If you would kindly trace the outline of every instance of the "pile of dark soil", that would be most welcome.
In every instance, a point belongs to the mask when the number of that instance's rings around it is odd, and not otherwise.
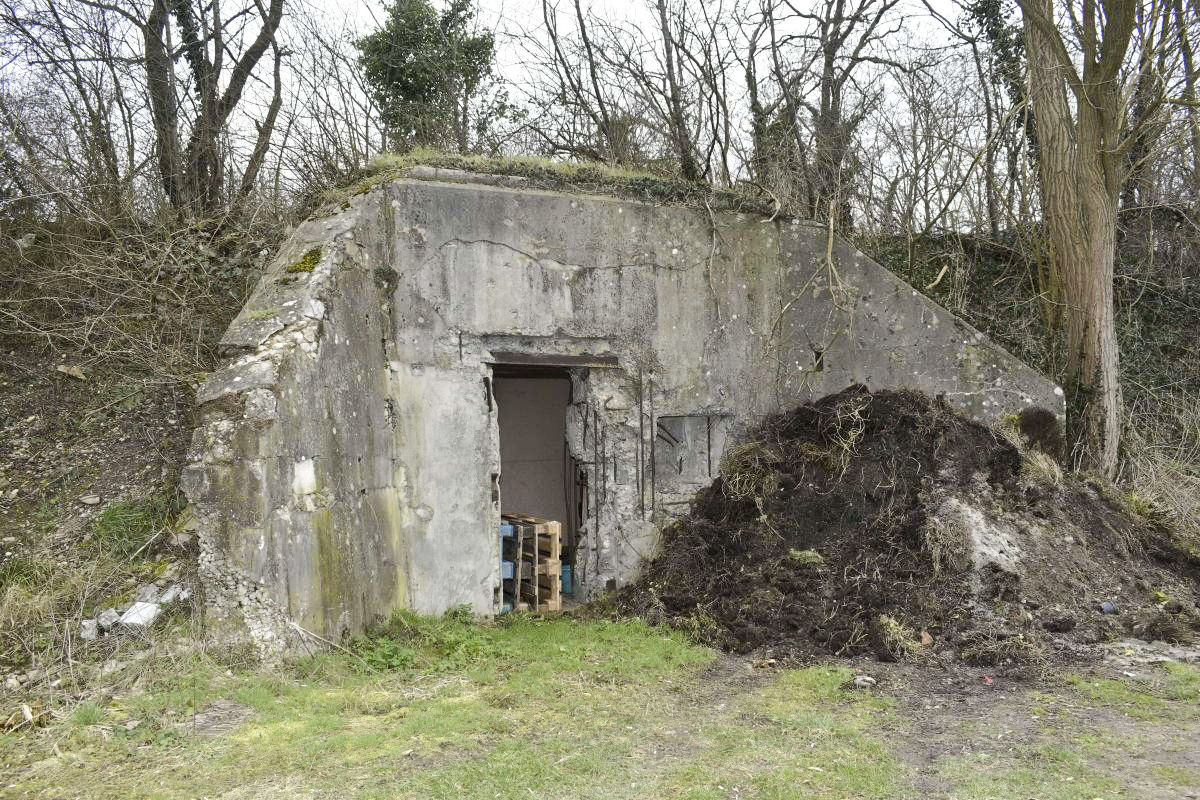
[[[1200,559],[1179,550],[1160,523],[1131,512],[1117,492],[1063,476],[1048,455],[1027,451],[1022,441],[968,420],[922,394],[852,388],[772,418],[724,457],[721,478],[697,495],[688,515],[666,529],[659,556],[616,599],[623,611],[690,630],[701,639],[733,651],[792,657],[873,653],[885,661],[907,657],[954,658],[984,664],[1031,663],[1058,656],[1079,657],[1091,644],[1132,635],[1187,643],[1200,626],[1196,605]]]

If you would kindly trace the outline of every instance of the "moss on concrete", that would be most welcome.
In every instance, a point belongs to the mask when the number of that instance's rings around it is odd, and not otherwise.
[[[285,270],[288,274],[303,273],[311,273],[320,261],[322,251],[320,247],[314,247],[306,252],[300,259],[287,266]]]
[[[335,617],[344,599],[342,583],[341,552],[336,540],[331,509],[321,508],[312,513],[311,520],[317,543],[317,566],[320,580],[321,620],[310,620],[311,623],[319,623],[322,628]]]

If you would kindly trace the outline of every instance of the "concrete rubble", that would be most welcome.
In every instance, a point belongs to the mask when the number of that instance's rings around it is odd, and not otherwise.
[[[94,619],[82,620],[80,624],[80,638],[85,641],[92,641],[105,634],[113,634],[123,630],[128,631],[146,631],[157,621],[166,607],[188,601],[191,597],[191,590],[183,583],[171,583],[161,589],[152,583],[138,587],[135,600],[121,611],[116,608],[106,608]],[[174,572],[168,570],[168,575]]]
[[[137,601],[130,606],[121,617],[118,624],[123,628],[144,630],[149,628],[161,613],[161,607],[158,603]]]
[[[108,608],[100,613],[96,621],[101,631],[108,631],[114,628],[121,618],[121,614],[112,608]]]

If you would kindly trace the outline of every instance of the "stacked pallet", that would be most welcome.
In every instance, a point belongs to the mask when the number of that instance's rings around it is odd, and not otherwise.
[[[501,566],[503,593],[502,610],[557,612],[562,610],[561,584],[562,578],[561,543],[561,522],[523,514],[503,514],[500,528],[501,542]]]

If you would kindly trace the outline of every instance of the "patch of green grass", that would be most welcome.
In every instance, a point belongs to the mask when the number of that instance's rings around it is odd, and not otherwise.
[[[847,668],[822,666],[776,672],[751,670],[744,661],[726,661],[680,634],[633,621],[550,619],[513,615],[496,624],[479,624],[459,610],[437,619],[402,613],[352,646],[358,657],[379,659],[380,669],[338,651],[274,671],[241,669],[196,650],[159,669],[140,666],[139,689],[96,709],[75,708],[64,730],[0,738],[0,762],[10,768],[13,790],[35,796],[266,799],[321,796],[367,799],[613,798],[617,800],[823,800],[920,798],[909,764],[896,755],[893,739],[910,735],[900,705],[876,692],[843,689],[853,675]],[[1083,800],[1137,795],[1114,784],[1099,765],[1113,757],[1114,732],[1088,725],[1084,735],[1064,716],[1080,704],[1075,689],[1036,697],[1037,706],[1054,711],[1053,734],[1044,731],[1013,753],[1007,740],[991,754],[962,755],[957,743],[934,767],[958,800]],[[254,713],[239,729],[219,739],[193,736],[188,725],[219,699],[247,705]],[[1197,685],[1194,668],[1162,670],[1156,690],[1186,699]],[[980,720],[981,733],[965,740],[994,741],[988,720]],[[1188,776],[1162,773],[1163,784],[1184,785]],[[63,755],[48,760],[46,741],[58,742]],[[1133,737],[1122,729],[1117,751]]]
[[[1200,669],[1193,665],[1179,662],[1166,662],[1163,666],[1166,676],[1164,683],[1164,695],[1168,700],[1194,704],[1200,702]],[[1200,708],[1196,712],[1200,717]]]
[[[1200,671],[1194,666],[1176,662],[1166,662],[1159,668],[1138,679],[1119,680],[1093,677],[1070,676],[1067,680],[1076,690],[1098,705],[1118,709],[1130,716],[1146,720],[1190,718],[1200,719],[1200,707],[1196,706],[1200,698]]]
[[[85,701],[75,708],[71,716],[71,722],[75,725],[81,727],[86,727],[101,724],[105,719],[105,712],[103,708],[95,702],[89,701]]]
[[[46,559],[21,555],[14,555],[0,561],[0,590],[10,587],[30,587],[45,583],[54,573],[54,565]]]
[[[1078,692],[1097,705],[1119,709],[1132,716],[1144,719],[1152,719],[1161,714],[1165,706],[1162,699],[1125,681],[1103,678],[1070,676],[1067,680]]]
[[[73,795],[101,798],[214,796],[239,789],[249,797],[289,797],[313,792],[360,798],[480,798],[561,795],[564,786],[575,796],[642,797],[658,769],[641,758],[642,749],[670,726],[678,726],[676,692],[688,690],[714,654],[687,641],[684,636],[631,622],[519,619],[503,625],[472,625],[457,614],[437,619],[408,618],[395,624],[415,630],[395,636],[423,654],[450,653],[460,666],[373,672],[343,654],[322,656],[280,673],[231,671],[205,657],[143,679],[144,689],[109,717],[184,722],[220,697],[250,706],[256,713],[239,731],[221,739],[149,733],[154,726],[148,721],[127,737],[81,732],[71,742],[89,768],[46,767],[24,773],[21,786],[35,792],[69,784]],[[3,748],[13,743],[0,740],[0,764],[8,760]],[[162,722],[160,731],[176,729]]]
[[[1195,788],[1200,787],[1200,770],[1168,765],[1158,765],[1151,767],[1151,773],[1159,782],[1178,788]]]
[[[1099,772],[1083,753],[1074,747],[1060,744],[1020,747],[1015,755],[1005,754],[979,753],[942,760],[938,764],[938,777],[953,781],[955,800],[1024,800],[1035,797],[1039,800],[1091,800],[1125,795],[1117,782]]]
[[[121,557],[131,556],[145,548],[148,544],[183,508],[182,499],[175,493],[163,493],[140,499],[115,503],[104,510],[97,519],[92,534],[94,542],[106,553]]]
[[[352,642],[351,648],[369,668],[377,670],[404,670],[426,672],[442,672],[458,669],[489,660],[500,660],[510,650],[487,630],[475,624],[470,608],[459,607],[438,618],[419,615],[406,611],[398,611],[384,624]]]
[[[881,728],[898,723],[889,700],[875,695],[841,689],[853,675],[845,668],[815,667],[781,672],[777,679],[752,692],[742,704],[717,714],[697,731],[706,744],[703,754],[674,770],[666,786],[680,786],[679,798],[753,797],[758,798],[895,798],[905,796],[911,786],[908,769],[888,750]]]

